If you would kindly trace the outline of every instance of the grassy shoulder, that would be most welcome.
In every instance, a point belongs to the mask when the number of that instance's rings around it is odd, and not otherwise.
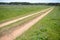
[[[15,39],[16,40],[60,40],[60,13],[59,15],[60,11],[60,7],[58,6],[56,7],[55,8],[50,14],[49,14],[41,20],[36,24],[33,26],[31,26],[33,27],[28,30],[23,34]]]
[[[0,6],[0,23],[1,23],[7,20],[7,21],[11,19],[13,19],[17,17],[18,19],[18,17],[22,17],[22,16],[30,14],[44,9],[49,7],[50,6],[38,5],[39,6],[34,5],[30,6],[32,5],[13,5],[15,6],[11,5],[7,5],[5,6]]]

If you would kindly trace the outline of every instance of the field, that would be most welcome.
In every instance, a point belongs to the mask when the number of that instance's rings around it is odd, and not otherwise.
[[[15,40],[60,40],[60,6],[56,6],[54,10],[51,12],[49,13],[51,14],[49,14],[37,23],[28,30],[22,35],[16,38]]]
[[[3,5],[1,6],[0,7],[0,11],[1,9],[0,14],[0,23],[4,23],[6,21],[14,19],[19,18],[23,16],[37,12],[38,12],[51,6],[39,5],[38,6],[34,5],[30,6],[32,5],[17,5],[19,6],[15,5],[14,6],[12,5]],[[20,24],[32,19],[34,16],[30,17],[29,17],[25,19],[14,23],[3,27],[1,29],[0,27],[0,31],[1,33],[1,30],[9,30],[11,28],[15,27],[16,25],[20,25]],[[7,17],[7,15],[8,15],[8,16]],[[0,34],[0,35],[1,35],[2,34]]]
[[[7,21],[10,20],[14,19],[15,18],[21,17],[25,15],[26,15],[39,11],[48,7],[50,6],[38,5],[39,6],[34,5],[30,6],[32,5],[17,5],[19,6],[15,5],[14,6],[12,5],[3,5],[1,6],[0,4],[0,23],[5,22],[7,19]]]
[[[29,29],[28,30],[14,40],[60,40],[60,14],[59,13],[60,13],[60,6],[55,6],[54,10],[50,12],[47,16],[45,16],[44,18],[42,18],[42,20],[39,21]],[[0,5],[0,24],[8,21],[9,22],[11,20],[17,19],[26,16],[26,15],[29,15],[54,6],[47,6],[47,5]],[[24,24],[26,24],[33,20],[33,19],[38,18],[39,16],[43,15],[45,12],[42,12],[43,13],[37,14],[26,18],[22,20],[20,20],[3,27],[0,27],[0,37],[3,37],[4,40],[4,35],[6,35],[9,36],[10,35],[11,36],[11,33],[13,33],[14,32],[14,30],[17,30],[20,29],[22,27],[21,25],[23,25],[24,28]],[[8,39],[9,37],[7,38]],[[46,12],[47,12],[47,11]],[[1,25],[0,25],[1,26]],[[22,30],[21,30],[22,31]],[[13,37],[13,36],[12,36]],[[13,38],[12,39],[13,39]]]

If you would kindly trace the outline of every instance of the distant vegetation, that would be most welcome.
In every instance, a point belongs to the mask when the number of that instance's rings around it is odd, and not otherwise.
[[[35,3],[23,2],[9,2],[11,3],[4,2],[0,2],[0,5],[60,5],[60,3]]]

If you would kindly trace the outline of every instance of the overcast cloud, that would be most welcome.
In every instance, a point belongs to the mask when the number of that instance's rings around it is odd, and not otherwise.
[[[49,3],[50,2],[57,3],[55,2],[60,3],[60,0],[0,0],[0,2],[29,2],[33,3],[37,2],[35,3],[42,2]]]

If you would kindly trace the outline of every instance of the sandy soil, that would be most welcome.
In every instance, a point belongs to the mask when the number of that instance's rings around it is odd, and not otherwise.
[[[23,20],[23,19],[40,13],[48,9],[42,10],[42,11],[35,13],[16,19],[0,24],[0,27],[4,27],[5,26],[17,22],[17,21]],[[48,8],[49,9],[49,8]]]
[[[0,40],[13,40],[17,37],[19,36],[31,27],[33,27],[31,26],[35,24],[40,20],[50,12],[54,9],[52,8],[50,8],[50,9],[44,12],[43,10],[44,14],[40,15],[42,16],[37,17],[34,19],[21,26],[20,25],[21,28],[16,29],[13,31],[8,35],[7,34],[1,37]]]

